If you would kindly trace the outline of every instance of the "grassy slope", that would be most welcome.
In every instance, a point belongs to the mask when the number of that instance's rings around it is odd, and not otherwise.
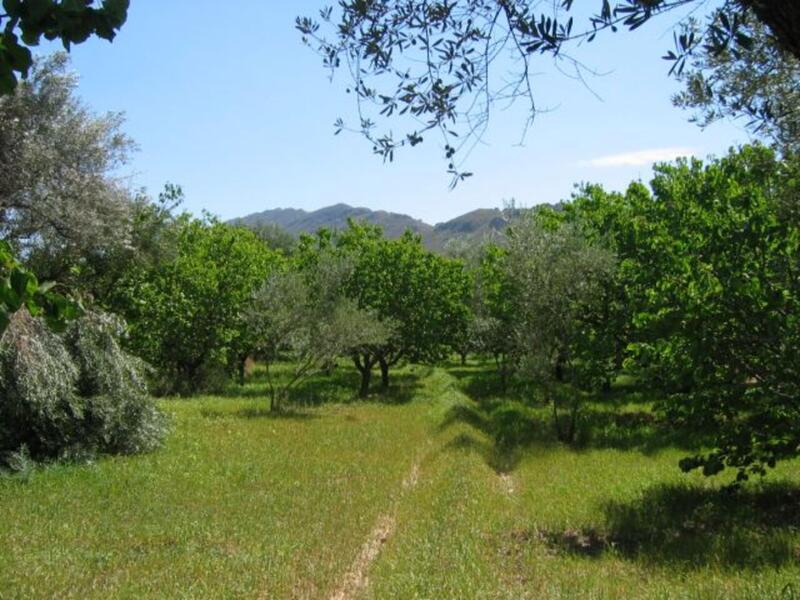
[[[772,486],[751,486],[741,498],[725,498],[701,478],[683,476],[674,465],[690,444],[659,435],[629,394],[613,400],[617,405],[592,404],[595,435],[578,452],[553,443],[542,411],[529,409],[530,431],[539,432],[509,448],[497,449],[486,407],[492,398],[482,387],[487,375],[479,368],[424,369],[417,367],[403,371],[389,403],[324,404],[278,419],[263,413],[258,384],[250,385],[237,397],[166,401],[163,406],[175,415],[176,428],[163,451],[142,457],[105,459],[91,466],[49,468],[26,480],[0,478],[0,598],[63,597],[327,597],[350,567],[380,516],[392,512],[397,526],[369,571],[369,598],[514,597],[776,597],[800,581],[798,564],[798,464],[787,465],[771,476]],[[348,399],[354,381],[345,373],[337,377],[329,399]],[[414,463],[419,465],[418,485],[404,490],[402,483]],[[312,402],[319,394],[321,381],[313,381],[298,396]],[[612,408],[630,413],[628,420],[608,420]]]

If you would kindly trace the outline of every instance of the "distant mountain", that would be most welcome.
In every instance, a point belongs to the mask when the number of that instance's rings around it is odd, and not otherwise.
[[[386,236],[390,238],[398,238],[408,229],[421,235],[426,246],[432,249],[442,250],[450,239],[481,237],[505,230],[507,221],[500,209],[478,209],[434,226],[404,214],[382,211],[375,211],[362,207],[354,207],[341,203],[310,212],[300,209],[284,208],[272,209],[248,215],[231,221],[233,223],[253,227],[269,224],[276,225],[296,236],[302,233],[312,233],[323,227],[331,229],[342,229],[347,227],[347,219],[352,219],[382,226]]]
[[[437,233],[444,236],[465,235],[473,235],[490,231],[502,231],[509,223],[501,210],[494,208],[492,209],[478,209],[457,217],[449,221],[437,224],[434,228]]]

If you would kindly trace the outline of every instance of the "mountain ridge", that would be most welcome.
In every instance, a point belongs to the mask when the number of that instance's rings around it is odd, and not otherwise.
[[[338,203],[312,211],[294,208],[276,208],[250,214],[231,220],[230,223],[255,228],[267,225],[277,226],[295,236],[305,233],[312,233],[323,227],[331,229],[342,229],[346,227],[348,219],[352,219],[382,226],[386,237],[397,238],[409,229],[421,236],[426,247],[441,251],[450,240],[495,235],[503,231],[509,222],[503,210],[495,208],[482,208],[467,212],[452,219],[432,225],[421,220],[402,213],[351,206],[345,203]]]

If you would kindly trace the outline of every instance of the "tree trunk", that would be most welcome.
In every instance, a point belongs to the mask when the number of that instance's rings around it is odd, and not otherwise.
[[[369,354],[353,354],[352,359],[354,364],[361,375],[361,382],[359,392],[359,397],[363,398],[368,397],[371,378],[372,368],[374,362]]]
[[[361,381],[359,393],[359,397],[364,398],[368,396],[369,392],[371,377],[371,370],[372,369],[369,368],[361,370]]]
[[[554,373],[555,379],[560,383],[564,381],[564,369],[563,364],[559,359],[555,366]]]
[[[460,351],[461,366],[466,366],[467,362],[467,352],[463,351],[461,353]]]
[[[505,394],[507,390],[508,386],[509,373],[508,372],[506,357],[501,354],[495,354],[495,360],[500,377],[501,393]]]
[[[238,382],[240,386],[244,386],[245,382],[245,373],[246,367],[247,355],[242,356],[238,357]]]
[[[559,415],[558,408],[558,401],[556,396],[549,391],[545,391],[546,395],[549,397],[553,407],[553,418],[557,439],[563,443],[574,444],[577,431],[577,418],[579,403],[577,397],[573,401],[570,410],[569,421],[565,430],[562,426],[562,421]]]
[[[278,413],[281,409],[281,404],[280,391],[276,389],[271,393],[270,398],[270,413]]]
[[[554,372],[555,379],[560,383],[563,383],[565,379],[565,368],[566,358],[562,352],[559,352],[556,361]]]
[[[385,358],[381,357],[379,360],[380,369],[381,373],[381,386],[384,391],[389,388],[389,365]]]

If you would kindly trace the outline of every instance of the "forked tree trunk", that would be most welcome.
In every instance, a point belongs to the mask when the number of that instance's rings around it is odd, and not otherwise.
[[[361,380],[359,392],[359,397],[364,398],[368,396],[371,379],[372,369],[375,363],[375,359],[371,355],[364,353],[366,354],[353,354],[352,358],[353,362],[361,376]]]

